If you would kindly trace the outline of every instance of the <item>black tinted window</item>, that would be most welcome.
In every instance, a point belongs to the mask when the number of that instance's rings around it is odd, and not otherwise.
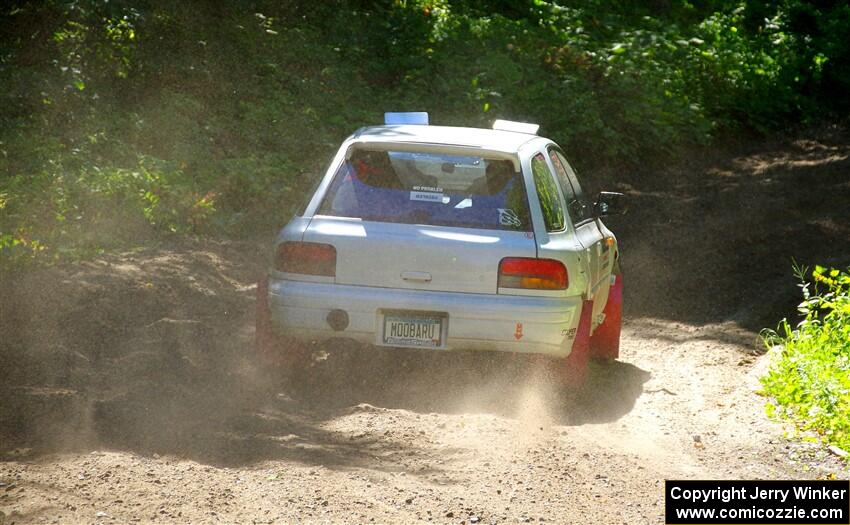
[[[568,206],[568,210],[572,220],[577,223],[590,218],[592,214],[591,207],[584,197],[583,193],[576,176],[569,164],[561,152],[551,147],[549,153],[552,164],[555,168],[559,184],[561,188]]]
[[[548,231],[552,232],[564,230],[565,226],[564,214],[554,177],[549,168],[543,155],[539,153],[531,161],[531,168],[545,225]]]

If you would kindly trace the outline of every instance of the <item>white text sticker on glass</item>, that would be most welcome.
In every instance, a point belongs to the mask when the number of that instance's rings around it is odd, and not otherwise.
[[[444,191],[442,187],[438,187],[426,186],[417,185],[412,187],[412,190],[426,192],[441,193]]]
[[[421,201],[443,203],[443,194],[441,193],[428,192],[416,191],[410,191],[410,200],[415,201]]]

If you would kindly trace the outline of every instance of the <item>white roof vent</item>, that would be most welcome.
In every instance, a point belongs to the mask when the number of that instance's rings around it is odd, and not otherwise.
[[[385,112],[384,117],[384,123],[387,125],[401,125],[405,124],[418,125],[429,125],[429,116],[427,112]]]
[[[538,124],[505,120],[498,119],[493,122],[492,129],[497,130],[509,131],[529,134],[536,135],[539,128]]]

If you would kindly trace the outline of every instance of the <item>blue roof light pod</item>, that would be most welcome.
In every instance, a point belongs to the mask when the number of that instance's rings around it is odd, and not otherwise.
[[[384,117],[384,123],[387,125],[401,125],[405,124],[414,125],[429,125],[429,116],[427,112],[385,112]]]

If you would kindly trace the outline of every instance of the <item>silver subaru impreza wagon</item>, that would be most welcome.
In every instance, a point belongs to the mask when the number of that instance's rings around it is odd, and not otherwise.
[[[617,240],[600,219],[606,215],[624,212],[620,193],[602,192],[592,201],[588,199],[564,153],[553,141],[536,135],[538,125],[498,120],[488,129],[428,125],[427,113],[386,113],[385,125],[361,128],[343,142],[306,207],[279,232],[268,274],[258,285],[257,346],[263,355],[294,368],[309,362],[311,345],[334,339],[346,339],[377,346],[425,349],[432,351],[475,350],[545,355],[568,382],[581,384],[589,359],[615,360],[619,354],[622,295],[622,281]]]

